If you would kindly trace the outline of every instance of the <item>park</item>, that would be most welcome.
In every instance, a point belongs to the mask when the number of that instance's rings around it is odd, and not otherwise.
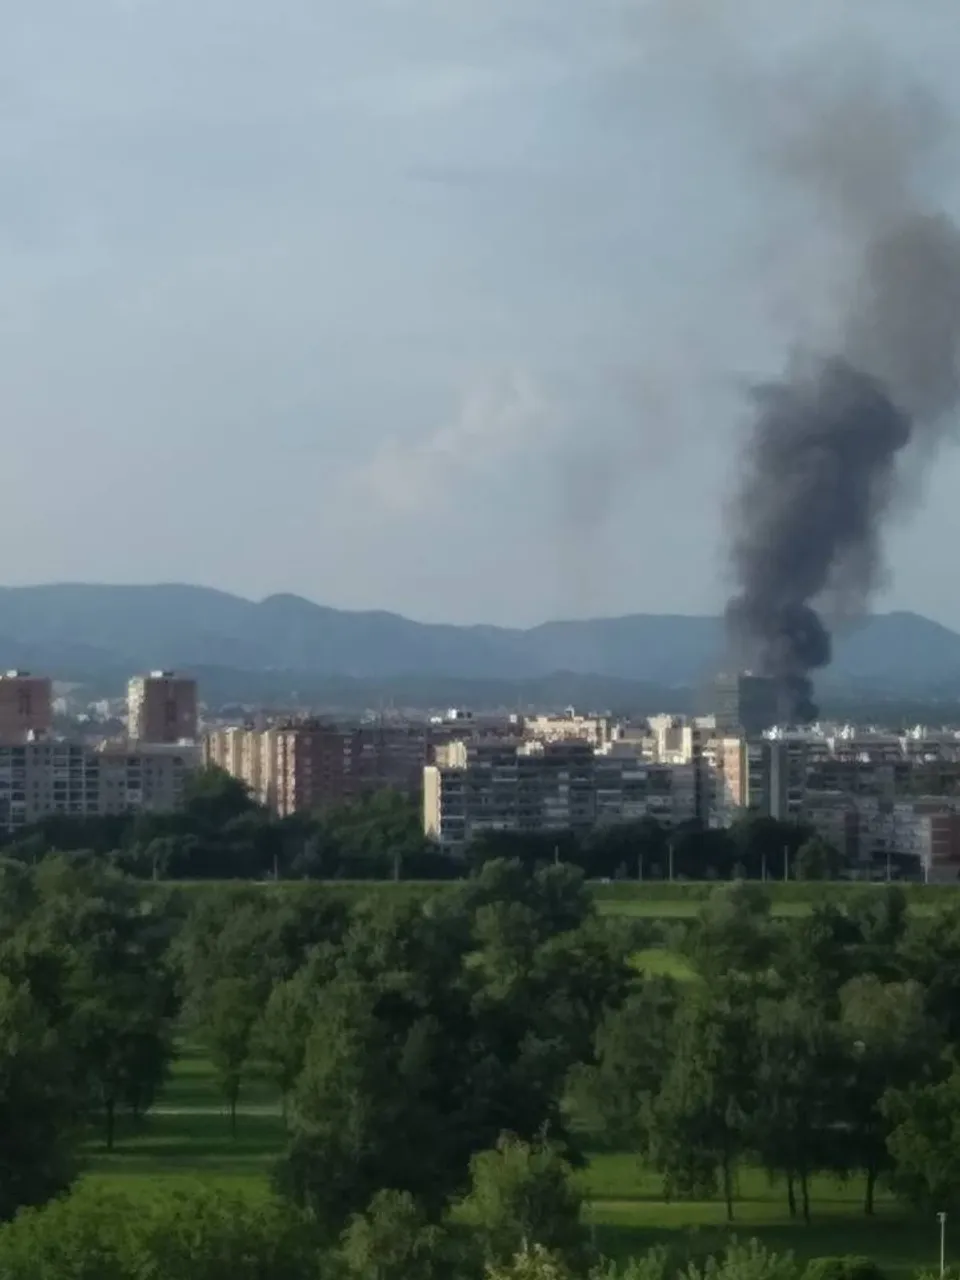
[[[873,1259],[887,1276],[899,1278],[938,1266],[939,1228],[935,1215],[905,1206],[881,1185],[872,1216],[863,1214],[863,1177],[816,1174],[810,1182],[811,1218],[809,1224],[790,1217],[781,1180],[750,1164],[737,1169],[733,1223],[728,1223],[721,1195],[664,1197],[662,1176],[625,1142],[621,1148],[607,1135],[596,1145],[586,1136],[586,1166],[575,1175],[583,1197],[582,1218],[595,1248],[605,1256],[623,1261],[665,1244],[676,1258],[695,1259],[721,1251],[731,1238],[756,1239],[777,1252],[792,1252],[799,1260],[852,1255]],[[89,1131],[84,1146],[82,1183],[143,1201],[204,1186],[255,1200],[269,1196],[272,1170],[286,1143],[283,1101],[265,1065],[254,1056],[245,1069],[232,1133],[228,1108],[204,1042],[179,1026],[168,1077],[147,1113],[119,1118],[109,1152],[99,1131]],[[718,886],[708,883],[634,883],[590,884],[589,893],[601,919],[639,928],[641,947],[632,952],[631,962],[641,978],[662,977],[684,984],[699,980],[686,955],[666,943],[679,926],[693,926]],[[792,920],[807,916],[825,902],[840,905],[871,894],[880,900],[885,886],[774,884],[765,887],[772,919]],[[367,882],[323,886],[330,900],[353,907],[377,901],[419,903],[456,891],[454,884]],[[960,900],[953,889],[910,886],[901,891],[911,916],[927,916]],[[242,886],[240,892],[287,900],[317,892],[318,887],[295,882]],[[216,898],[231,892],[231,886],[196,883],[167,890],[174,896]],[[948,1263],[954,1256],[949,1227],[945,1239]]]

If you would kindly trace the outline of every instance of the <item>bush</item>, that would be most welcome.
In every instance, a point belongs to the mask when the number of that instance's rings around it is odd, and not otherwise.
[[[848,1255],[815,1259],[809,1263],[805,1271],[803,1280],[887,1280],[884,1271],[871,1259],[862,1256]]]

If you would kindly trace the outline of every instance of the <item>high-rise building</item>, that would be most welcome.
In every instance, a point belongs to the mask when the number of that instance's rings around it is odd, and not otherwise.
[[[149,743],[176,743],[195,740],[197,735],[197,687],[196,680],[167,671],[153,671],[149,675],[132,678],[128,685],[128,737],[132,740]]]
[[[204,759],[243,781],[257,800],[283,815],[327,807],[384,788],[391,788],[411,795],[418,794],[431,748],[431,732],[426,724],[368,724],[345,726],[319,720],[303,720],[264,729],[226,729],[207,734],[204,743]]]
[[[42,735],[50,732],[52,725],[52,684],[48,677],[34,676],[27,672],[12,670],[0,675],[0,742],[11,743],[24,743],[29,735]]]
[[[54,814],[76,817],[134,812],[173,812],[183,803],[185,783],[198,764],[195,747],[158,745],[93,747],[89,744],[42,738],[15,745],[0,745],[0,829],[15,831]]]
[[[758,735],[778,724],[782,718],[779,688],[775,680],[750,673],[738,673],[731,675],[720,675],[715,682],[713,688],[716,728],[719,736],[739,734]]]
[[[614,749],[597,752],[586,741],[517,744],[500,741],[460,742],[437,752],[437,763],[424,769],[423,801],[425,834],[456,855],[479,833],[493,831],[547,832],[562,831],[587,832],[598,826],[614,825],[652,816],[668,827],[697,817],[699,763],[668,765],[647,761],[635,752]]]
[[[784,739],[749,738],[739,735],[721,739],[718,743],[717,766],[719,775],[718,806],[722,820],[729,823],[745,810],[783,820],[796,820],[801,814],[807,785],[808,745],[802,738]]]

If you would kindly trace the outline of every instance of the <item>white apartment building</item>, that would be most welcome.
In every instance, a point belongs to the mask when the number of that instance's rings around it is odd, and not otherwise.
[[[695,764],[674,767],[652,763],[614,744],[597,753],[587,742],[567,741],[549,743],[457,742],[437,752],[436,763],[423,771],[424,833],[455,854],[483,831],[588,831],[597,826],[635,821],[649,815],[667,826],[695,817],[698,793]]]
[[[522,718],[523,736],[528,739],[548,743],[570,741],[581,741],[598,748],[611,740],[616,726],[609,716],[599,715],[580,715],[571,707],[562,715],[541,715]]]

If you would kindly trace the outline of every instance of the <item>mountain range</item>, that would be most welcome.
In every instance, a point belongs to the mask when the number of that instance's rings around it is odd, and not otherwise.
[[[559,673],[642,683],[661,688],[697,686],[723,664],[725,649],[722,619],[716,617],[643,614],[587,620],[547,622],[529,629],[425,624],[392,613],[344,611],[319,605],[294,595],[274,595],[257,602],[213,589],[188,585],[110,586],[89,583],[0,588],[0,665],[46,671],[60,678],[99,683],[154,668],[284,674],[283,684],[334,679],[356,682],[468,680],[502,682],[542,681]],[[897,612],[870,616],[839,639],[833,665],[823,678],[826,684],[849,683],[893,690],[960,690],[960,634],[915,613]]]

